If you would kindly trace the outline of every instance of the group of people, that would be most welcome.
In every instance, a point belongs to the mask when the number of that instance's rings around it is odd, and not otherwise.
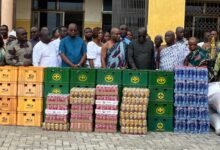
[[[122,25],[118,28],[116,27],[112,28],[110,32],[103,33],[103,30],[99,27],[84,29],[84,39],[80,37],[78,28],[76,24],[72,23],[67,27],[63,26],[56,28],[52,35],[47,27],[42,27],[40,30],[36,27],[32,27],[30,33],[30,40],[28,40],[27,33],[23,27],[19,27],[14,31],[8,33],[8,28],[5,24],[0,27],[0,65],[27,66],[58,67],[71,67],[76,68],[80,67],[97,68],[106,68],[123,69],[127,68],[132,69],[145,69],[150,70],[154,69],[167,70],[172,70],[177,66],[206,66],[209,68],[211,80],[217,80],[220,71],[220,44],[218,41],[218,31],[204,32],[204,42],[198,43],[197,38],[193,37],[186,39],[184,36],[184,28],[180,27],[177,27],[175,32],[171,31],[167,31],[164,36],[165,44],[163,44],[163,35],[157,35],[153,42],[147,33],[147,29],[144,27],[139,28],[137,34],[137,38],[134,38],[132,32],[129,31],[127,25]]]

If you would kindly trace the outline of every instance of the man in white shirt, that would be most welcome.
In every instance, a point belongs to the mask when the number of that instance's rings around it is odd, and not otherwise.
[[[50,43],[51,39],[51,35],[49,31],[44,30],[40,32],[40,40],[35,46],[33,49],[33,66],[50,67],[58,67],[59,64],[58,63],[57,53],[55,47]]]
[[[64,26],[62,26],[58,28],[59,36],[60,34],[59,38],[58,38],[50,43],[51,45],[55,47],[57,53],[58,61],[58,65],[60,68],[62,60],[61,59],[59,53],[59,49],[60,41],[67,36],[67,28]]]

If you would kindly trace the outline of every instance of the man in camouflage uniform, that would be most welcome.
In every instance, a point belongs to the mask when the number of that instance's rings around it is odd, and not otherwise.
[[[32,47],[31,43],[27,40],[27,33],[24,28],[20,27],[16,29],[17,39],[17,40],[12,42],[6,49],[6,62],[8,65],[17,66],[28,66],[32,65]]]

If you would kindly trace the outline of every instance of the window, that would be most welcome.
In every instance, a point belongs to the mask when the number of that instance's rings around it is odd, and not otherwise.
[[[84,0],[33,0],[32,3],[32,8],[35,10],[61,10],[66,11],[64,10],[73,11],[82,11],[83,9],[83,4]]]
[[[147,0],[113,0],[112,21],[112,25],[118,27],[123,24],[125,24],[128,26],[129,30],[133,32],[135,36],[135,34],[139,27],[143,27],[146,25],[147,7]]]
[[[208,1],[190,0],[186,0],[186,10],[185,15],[186,13],[185,20],[185,29],[189,34],[190,36],[194,36],[198,38],[199,40],[203,40],[203,33],[208,31],[215,30],[219,32],[220,32],[220,16],[219,18],[220,10],[220,1]]]
[[[112,11],[112,0],[103,0],[103,11]]]
[[[81,33],[83,25],[83,17],[84,19],[83,6],[84,0],[32,0],[32,25],[40,28],[46,26],[51,30],[55,27],[57,27],[63,25],[68,26],[69,23],[73,22],[77,24]]]
[[[103,0],[103,7],[102,22],[102,27],[104,31],[110,31],[112,26],[112,0]]]
[[[59,0],[59,9],[62,10],[71,10],[69,11],[83,10],[83,0]]]
[[[32,3],[32,8],[35,9],[44,9],[55,10],[56,8],[56,1],[58,0],[47,0],[47,2],[44,1],[46,0],[33,0]]]

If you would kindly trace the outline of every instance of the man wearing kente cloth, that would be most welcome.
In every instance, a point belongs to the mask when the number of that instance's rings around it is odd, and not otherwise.
[[[201,48],[202,47],[197,46],[197,39],[195,37],[191,37],[189,40],[189,48],[190,52],[186,57],[184,61],[184,66],[195,66],[193,67],[200,66],[206,66],[203,62],[208,59],[208,51]]]

